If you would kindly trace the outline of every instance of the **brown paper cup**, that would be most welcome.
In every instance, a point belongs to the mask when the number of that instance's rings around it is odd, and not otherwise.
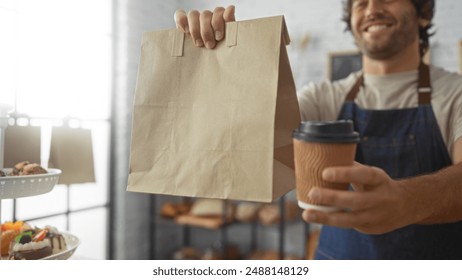
[[[325,143],[317,142],[312,139],[308,141],[300,139],[293,138],[294,148],[295,171],[296,179],[296,193],[299,206],[304,209],[315,209],[325,211],[336,211],[341,210],[336,208],[317,204],[312,201],[308,198],[308,194],[312,188],[326,188],[338,190],[348,190],[349,184],[332,183],[322,180],[322,174],[323,170],[328,167],[339,166],[349,166],[353,165],[356,151],[357,143],[353,142],[345,143],[328,140],[335,143]]]
[[[356,150],[356,143],[341,144],[304,142],[300,140],[294,139],[295,168],[296,180],[296,188],[297,198],[300,207],[305,209],[314,208],[319,210],[334,211],[339,209],[315,204],[308,197],[309,191],[313,188],[328,188],[338,190],[348,190],[349,184],[332,183],[322,180],[322,172],[325,168],[335,166],[347,166],[353,164]]]

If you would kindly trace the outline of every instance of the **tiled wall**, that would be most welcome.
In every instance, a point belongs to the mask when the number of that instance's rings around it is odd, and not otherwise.
[[[214,1],[208,0],[187,1],[183,0],[170,1],[150,0],[116,0],[115,11],[116,16],[115,27],[116,48],[114,74],[114,90],[117,113],[115,120],[116,128],[114,136],[116,157],[115,170],[118,175],[113,187],[117,190],[116,195],[117,211],[116,258],[141,259],[149,257],[148,250],[145,245],[149,237],[146,230],[149,225],[149,195],[126,193],[126,172],[128,168],[128,157],[132,101],[135,85],[141,38],[142,33],[147,31],[174,27],[173,16],[175,10],[181,7],[187,10],[194,8],[199,10],[210,9],[218,5],[236,4],[236,16],[239,20],[283,14],[285,16],[292,42],[288,49],[297,88],[310,81],[318,81],[327,77],[327,54],[333,52],[354,50],[354,45],[349,33],[343,32],[345,25],[340,21],[342,11],[341,0],[287,0],[283,1],[269,0]],[[462,16],[462,1],[456,0],[437,1],[437,13],[434,21],[436,34],[431,40],[431,59],[432,63],[452,71],[459,71],[458,43],[462,38]],[[300,241],[297,237],[301,230],[295,229],[288,238],[296,241],[286,247],[295,248]],[[174,240],[180,233],[171,229],[169,236]],[[275,238],[271,232],[268,241]]]

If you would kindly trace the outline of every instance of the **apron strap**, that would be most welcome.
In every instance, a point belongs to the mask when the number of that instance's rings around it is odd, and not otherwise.
[[[353,86],[350,90],[346,97],[345,101],[349,101],[353,102],[355,100],[361,86],[363,86],[364,79],[362,73],[358,78]]]
[[[430,79],[430,71],[429,66],[421,62],[419,66],[418,75],[418,89],[417,87],[418,95],[418,105],[427,105],[431,103],[431,99],[432,89]],[[349,101],[353,102],[357,96],[362,85],[363,87],[364,80],[363,73],[358,78],[353,86],[350,90],[345,99],[345,101]]]
[[[430,71],[429,66],[421,62],[419,66],[419,70],[418,91],[418,104],[421,105],[427,105],[431,103],[431,99],[432,89],[430,79]]]

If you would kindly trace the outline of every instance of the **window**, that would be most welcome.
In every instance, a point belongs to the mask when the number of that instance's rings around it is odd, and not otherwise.
[[[14,106],[14,118],[17,122],[24,121],[26,125],[39,126],[44,128],[62,125],[64,119],[73,119],[77,125],[92,130],[94,160],[96,183],[68,185],[58,185],[49,193],[38,196],[2,201],[1,222],[14,219],[30,221],[32,225],[43,226],[49,224],[80,237],[81,243],[75,256],[93,259],[107,259],[108,244],[107,239],[109,200],[108,192],[110,112],[111,96],[112,38],[112,1],[108,0],[93,1],[87,0],[0,0],[0,102]],[[47,154],[49,150],[49,129],[42,129],[42,153],[41,164],[46,165],[48,161]]]

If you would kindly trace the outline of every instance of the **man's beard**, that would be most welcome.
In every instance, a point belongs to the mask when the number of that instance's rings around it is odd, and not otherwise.
[[[412,15],[408,14],[403,14],[401,17],[401,24],[399,29],[394,29],[392,33],[386,34],[387,38],[378,38],[377,40],[365,39],[353,33],[355,39],[355,43],[361,52],[368,57],[378,60],[384,60],[394,56],[410,45],[416,40],[418,40],[418,26]],[[380,15],[379,14],[375,20],[379,20],[386,16]],[[396,28],[394,24],[392,28]]]

